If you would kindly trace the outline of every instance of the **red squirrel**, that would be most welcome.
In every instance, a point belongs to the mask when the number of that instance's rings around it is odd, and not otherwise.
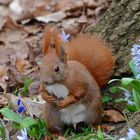
[[[44,41],[45,40],[43,51],[44,55],[40,68],[41,82],[39,91],[42,97],[46,102],[44,114],[44,118],[46,122],[47,126],[49,130],[54,130],[58,128],[63,131],[64,124],[71,124],[75,127],[78,122],[84,122],[87,124],[98,124],[101,122],[102,112],[103,112],[102,108],[100,88],[101,87],[106,84],[110,77],[113,72],[114,64],[114,58],[111,49],[109,49],[105,42],[101,39],[95,36],[87,35],[82,35],[76,38],[71,40],[70,42],[66,43],[60,38],[58,30],[56,28],[46,29]]]

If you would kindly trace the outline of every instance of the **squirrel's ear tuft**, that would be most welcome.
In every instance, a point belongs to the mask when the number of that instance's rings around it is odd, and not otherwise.
[[[51,49],[55,49],[57,54],[59,53],[59,49],[60,41],[58,29],[56,27],[52,27],[48,26],[47,28],[46,26],[45,32],[46,30],[44,38],[44,44],[43,53],[44,55],[48,53],[47,52]]]
[[[60,51],[61,49],[60,58],[63,63],[66,63],[67,59],[67,56],[64,48],[62,47],[61,46]]]

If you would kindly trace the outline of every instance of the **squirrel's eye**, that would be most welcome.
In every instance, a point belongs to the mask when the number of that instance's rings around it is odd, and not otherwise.
[[[54,68],[55,72],[59,72],[59,66],[55,66],[55,70]]]

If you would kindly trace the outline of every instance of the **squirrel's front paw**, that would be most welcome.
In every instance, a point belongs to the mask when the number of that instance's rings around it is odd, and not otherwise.
[[[56,98],[53,96],[48,95],[46,99],[48,100],[45,100],[49,103],[53,103],[56,102]]]
[[[60,111],[63,107],[64,108],[68,106],[68,104],[66,100],[61,100],[58,104],[57,106]]]
[[[53,96],[46,94],[48,93],[42,92],[41,91],[41,95],[44,100],[49,103],[53,103],[56,102],[56,98]]]

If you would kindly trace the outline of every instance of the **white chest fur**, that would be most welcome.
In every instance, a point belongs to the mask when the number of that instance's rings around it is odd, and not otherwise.
[[[59,83],[51,85],[50,85],[46,87],[47,90],[50,95],[54,95],[58,98],[66,98],[68,95],[68,91],[67,87],[62,84],[57,84]]]
[[[68,124],[75,124],[82,121],[85,121],[87,117],[85,116],[87,116],[87,112],[85,106],[82,104],[74,103],[76,104],[69,105],[69,106],[65,108],[60,110],[60,114],[61,118],[62,121]],[[62,84],[52,84],[54,85],[50,85],[46,87],[47,90],[50,95],[54,95],[58,98],[66,98],[68,96],[68,92],[69,92],[66,86]]]

